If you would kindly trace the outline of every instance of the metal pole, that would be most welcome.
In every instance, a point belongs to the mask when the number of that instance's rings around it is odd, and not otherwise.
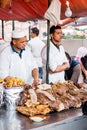
[[[29,41],[31,39],[30,35],[30,31],[31,27],[30,26],[30,21],[29,23]]]
[[[48,33],[47,38],[47,55],[46,68],[46,83],[49,83],[49,55],[50,43],[49,35],[50,33],[50,22],[51,21],[47,20],[47,35]]]
[[[4,21],[2,19],[2,37],[4,40]]]
[[[49,84],[49,55],[50,43],[49,35],[50,33],[50,22],[51,21],[47,20],[47,55],[46,68],[46,83]],[[48,8],[50,4],[50,0],[48,0]]]
[[[15,24],[13,19],[12,22],[12,32],[15,28]]]

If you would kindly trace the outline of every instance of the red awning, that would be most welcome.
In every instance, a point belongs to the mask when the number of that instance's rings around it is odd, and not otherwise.
[[[48,4],[47,0],[32,0],[28,3],[24,2],[24,0],[12,0],[11,5],[11,6],[3,8],[0,8],[0,19],[3,20],[17,20],[21,21],[32,20],[39,19],[43,19],[44,14],[47,9],[48,5]]]
[[[44,15],[48,7],[48,0],[0,0],[1,1],[7,2],[5,1],[11,2],[6,6],[4,8],[0,8],[0,19],[3,20],[13,20],[24,21],[31,20],[44,19]],[[71,8],[73,15],[72,13],[72,17],[76,17],[76,18],[80,17],[84,17],[87,16],[87,0],[68,0],[70,4],[70,8]],[[66,5],[66,0],[60,0],[61,4],[61,18],[63,21],[66,17],[65,15]],[[1,3],[0,2],[0,7],[1,7]]]

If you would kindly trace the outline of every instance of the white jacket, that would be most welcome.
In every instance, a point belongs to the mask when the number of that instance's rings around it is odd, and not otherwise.
[[[53,71],[58,67],[56,66],[61,65],[65,62],[68,62],[66,56],[65,57],[65,52],[63,47],[61,44],[59,47],[59,51],[51,41],[50,43],[49,58],[49,68]],[[65,81],[64,76],[64,71],[56,73],[52,74],[49,74],[49,83],[52,83],[50,82],[54,83],[60,81]],[[42,51],[41,53],[42,57],[43,69],[43,82],[46,82],[46,59],[47,55],[46,57],[47,52],[46,54],[47,46],[45,46]]]
[[[41,52],[42,48],[46,45],[45,44],[39,37],[34,37],[36,38],[32,38],[28,43],[28,44],[35,59],[38,66],[38,67],[42,67],[42,63]]]
[[[30,84],[31,85],[33,81],[32,72],[33,69],[36,68],[37,68],[37,66],[36,62],[35,62],[33,57],[28,46],[27,46],[23,52],[22,53],[22,58],[19,57],[18,53],[14,52],[11,47],[10,45],[6,47],[2,52],[1,54],[0,52],[0,77],[2,78],[6,78],[7,76],[18,77],[25,81],[25,82]]]

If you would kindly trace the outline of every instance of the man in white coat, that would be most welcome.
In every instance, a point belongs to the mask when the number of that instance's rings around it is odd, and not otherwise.
[[[35,61],[34,60],[34,59],[28,46],[27,45],[27,38],[23,30],[14,30],[12,33],[12,40],[9,46],[5,47],[5,50],[4,48],[1,54],[0,52],[0,77],[6,80],[10,79],[12,77],[16,77],[20,78],[26,82],[24,83],[27,83],[31,85],[37,86],[38,84],[38,67]]]
[[[67,70],[70,66],[69,65],[69,63],[65,55],[65,51],[63,47],[60,43],[62,38],[62,31],[60,26],[52,26],[50,29],[50,35],[51,39],[50,42],[49,57],[49,83],[54,83],[60,81],[65,81],[64,75],[66,68]],[[46,55],[47,53],[46,54],[47,49],[47,44],[42,50],[41,54],[42,56],[43,72],[43,83],[46,82],[46,64],[47,60],[45,59],[47,59],[47,55]]]
[[[43,76],[42,69],[42,64],[41,51],[42,49],[45,45],[45,43],[40,39],[38,35],[39,35],[39,29],[36,27],[35,27],[31,29],[31,38],[32,38],[28,43],[29,46],[34,57],[34,59],[35,59],[38,66],[39,74],[39,78],[43,79],[42,78],[42,74]]]

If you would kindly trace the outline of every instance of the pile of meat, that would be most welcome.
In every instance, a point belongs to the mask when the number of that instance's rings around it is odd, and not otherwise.
[[[38,89],[28,88],[30,87],[25,88],[25,89],[20,95],[20,100],[18,105],[16,109],[19,112],[25,115],[30,116],[40,115],[39,114],[45,115],[53,111],[58,111],[58,112],[63,110],[71,108],[71,107],[78,108],[86,101],[87,101],[87,90],[83,88],[81,89],[80,89],[74,85],[71,81],[67,81],[69,82],[65,82],[63,83],[59,82],[55,84],[52,84],[50,88],[47,87],[47,90],[45,86],[45,89],[36,88]]]

